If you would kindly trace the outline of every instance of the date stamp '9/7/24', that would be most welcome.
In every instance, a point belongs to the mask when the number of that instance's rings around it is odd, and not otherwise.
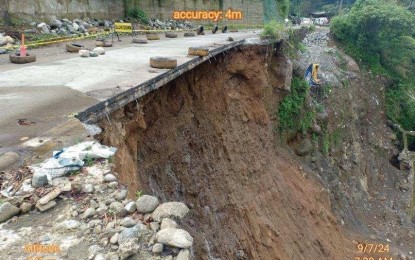
[[[178,20],[211,20],[216,22],[216,21],[225,19],[230,20],[241,20],[243,19],[243,15],[242,11],[235,11],[231,9],[229,9],[225,12],[220,10],[200,11],[174,11],[173,14],[173,19]]]
[[[393,260],[393,258],[389,255],[390,249],[388,244],[366,243],[358,243],[356,247],[357,247],[357,253],[360,255],[354,257],[354,260]]]

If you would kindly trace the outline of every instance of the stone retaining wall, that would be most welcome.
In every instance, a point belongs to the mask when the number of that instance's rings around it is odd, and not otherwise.
[[[41,21],[48,22],[52,19],[57,18],[63,18],[72,19],[89,17],[87,18],[108,19],[116,19],[122,17],[124,14],[123,2],[120,0],[0,0],[0,19],[4,20],[6,16],[10,16],[11,20],[15,23],[19,21]]]
[[[22,21],[48,22],[52,19],[59,18],[66,18],[71,20],[77,18],[118,19],[124,16],[123,0],[0,0],[0,19],[4,21],[10,19],[15,23]],[[130,7],[138,6],[146,12],[149,18],[171,19],[174,10],[220,10],[219,0],[136,0],[134,1],[128,1]],[[243,20],[221,21],[227,24],[263,24],[263,4],[261,0],[223,0],[223,10],[231,9],[243,12]],[[207,23],[207,20],[202,23]]]

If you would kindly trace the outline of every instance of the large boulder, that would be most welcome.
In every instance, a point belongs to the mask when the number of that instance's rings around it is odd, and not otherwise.
[[[61,28],[63,25],[63,24],[60,20],[56,19],[52,20],[50,23],[50,27],[53,29]]]
[[[190,234],[186,231],[182,229],[170,228],[160,230],[156,235],[156,241],[165,245],[171,246],[179,248],[190,248],[193,244],[193,239]]]
[[[154,220],[159,222],[164,218],[169,218],[177,220],[181,220],[183,218],[188,214],[189,210],[189,209],[184,203],[178,202],[168,202],[160,205],[156,208],[152,214],[152,216]]]
[[[41,29],[41,32],[45,34],[49,34],[50,32],[50,27],[45,23],[41,23],[36,26]]]
[[[137,211],[140,213],[144,214],[152,212],[156,209],[159,204],[159,200],[156,197],[148,195],[143,195],[136,201]]]

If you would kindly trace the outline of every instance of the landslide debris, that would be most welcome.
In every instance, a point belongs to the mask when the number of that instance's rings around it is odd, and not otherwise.
[[[282,148],[276,129],[278,125],[277,118],[278,104],[290,89],[292,63],[282,52],[281,43],[273,45],[248,45],[205,63],[142,98],[138,104],[134,102],[111,114],[109,120],[103,120],[100,124],[103,130],[99,137],[104,143],[118,148],[116,166],[121,182],[130,184],[130,190],[141,189],[150,194],[156,194],[162,201],[177,200],[189,205],[190,211],[182,226],[194,237],[193,253],[196,259],[351,259],[354,246],[331,211],[328,193],[321,185],[310,179],[299,162]]]

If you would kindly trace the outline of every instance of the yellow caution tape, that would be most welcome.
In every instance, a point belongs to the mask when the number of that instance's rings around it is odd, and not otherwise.
[[[96,37],[100,36],[105,35],[115,34],[115,32],[102,32],[104,33],[93,34],[85,36],[76,37],[58,38],[50,39],[46,41],[37,41],[29,43],[25,45],[26,47],[41,46],[45,45],[52,44],[69,41],[79,40]],[[153,29],[151,30],[133,30],[134,33],[139,32],[177,32],[190,31],[194,31],[193,29],[183,30],[185,29],[173,30]],[[246,25],[236,24],[234,25],[230,25],[227,27],[231,27],[233,26],[237,27],[241,26],[252,27],[261,27],[264,25]],[[14,46],[3,48],[7,50],[17,49],[21,46],[19,45],[12,45]]]

